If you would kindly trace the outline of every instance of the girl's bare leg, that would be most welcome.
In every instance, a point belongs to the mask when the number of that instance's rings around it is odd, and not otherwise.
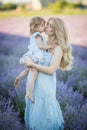
[[[18,87],[21,79],[26,76],[29,72],[29,68],[28,68],[24,70],[16,77],[16,78],[14,82],[14,86],[17,87]]]
[[[31,78],[29,84],[29,93],[28,91],[27,95],[32,102],[33,104],[34,102],[33,93],[35,81],[37,78],[37,74],[38,72],[34,69],[30,70],[31,72]]]

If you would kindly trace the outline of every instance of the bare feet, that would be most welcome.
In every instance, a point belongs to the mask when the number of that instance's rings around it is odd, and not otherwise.
[[[34,103],[34,99],[32,94],[30,93],[29,93],[25,95],[29,97],[28,98],[33,102],[31,103]]]

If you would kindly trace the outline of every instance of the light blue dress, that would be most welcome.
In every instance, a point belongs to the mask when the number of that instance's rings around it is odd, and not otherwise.
[[[36,33],[32,34],[32,36],[31,36],[29,41],[28,50],[20,59],[20,64],[24,64],[24,61],[25,57],[31,57],[32,61],[38,63],[46,61],[45,60],[45,56],[46,52],[45,54],[46,50],[40,49],[38,46],[37,39],[36,41],[36,36],[39,35],[41,37],[43,45],[46,45],[46,39],[42,36],[40,32],[34,32]]]
[[[54,74],[50,75],[44,73],[38,72],[38,76],[36,81],[35,83],[34,92],[33,96],[34,94],[35,103],[33,104],[26,95],[25,97],[25,101],[26,105],[25,112],[25,122],[27,130],[63,130],[64,128],[64,122],[60,106],[56,98],[56,71]],[[52,55],[50,52],[47,52],[47,54],[44,64],[43,62],[43,66],[49,66],[50,64],[51,59]],[[27,93],[29,88],[28,84],[30,79],[30,75],[32,75],[29,73],[27,78],[26,89],[26,93]]]

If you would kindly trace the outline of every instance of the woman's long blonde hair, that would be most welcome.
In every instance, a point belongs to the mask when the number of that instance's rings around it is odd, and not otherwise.
[[[57,17],[50,17],[48,21],[52,20],[53,22],[53,27],[55,31],[56,39],[59,46],[61,46],[62,50],[63,50],[63,54],[60,64],[60,68],[63,70],[69,70],[73,67],[72,66],[73,61],[72,63],[73,59],[72,52],[72,48],[69,42],[67,30],[65,24],[63,20]]]

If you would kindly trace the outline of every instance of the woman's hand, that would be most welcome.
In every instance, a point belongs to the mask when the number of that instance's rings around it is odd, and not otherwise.
[[[33,61],[28,57],[27,56],[24,60],[24,65],[28,67],[32,67],[33,63]]]

